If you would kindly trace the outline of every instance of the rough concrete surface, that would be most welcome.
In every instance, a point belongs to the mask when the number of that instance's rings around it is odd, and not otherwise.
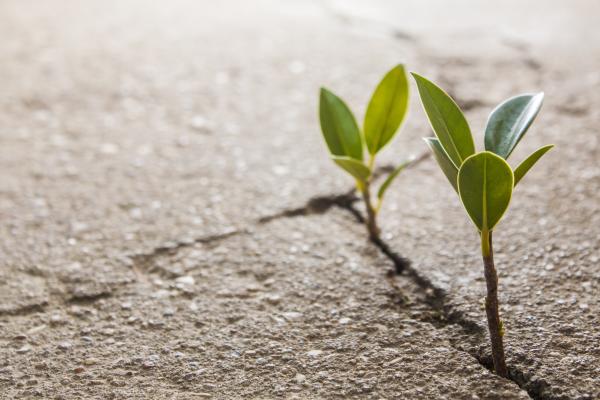
[[[599,86],[600,35],[595,27],[599,8],[592,2],[457,2],[450,8],[446,2],[270,1],[175,1],[152,4],[140,1],[8,1],[0,3],[0,358],[0,398],[182,398],[600,399],[600,247]],[[392,277],[393,261],[366,240],[365,231],[347,207],[352,182],[327,159],[316,116],[318,86],[327,85],[348,100],[360,120],[373,86],[386,70],[400,61],[434,79],[449,90],[465,110],[480,145],[484,121],[495,104],[516,93],[545,90],[547,100],[537,121],[510,161],[517,162],[543,143],[558,145],[518,186],[510,209],[494,236],[511,381],[491,374],[482,300],[484,284],[476,234],[450,187],[431,160],[403,174],[389,191],[382,212],[383,238],[392,250],[412,260],[410,273]],[[425,149],[420,137],[431,134],[414,90],[408,122],[379,160],[387,166]]]
[[[231,237],[194,244],[132,261],[138,276],[132,284],[122,286],[112,296],[91,302],[70,301],[54,309],[32,315],[11,317],[4,326],[9,341],[3,376],[8,396],[35,395],[48,398],[55,392],[66,398],[88,398],[92,393],[107,398],[179,397],[184,398],[253,398],[276,397],[301,398],[437,398],[460,399],[529,398],[515,385],[493,375],[467,353],[453,348],[447,333],[422,320],[429,312],[409,286],[401,292],[388,283],[384,273],[391,268],[391,262],[353,233],[352,221],[341,211],[332,212],[327,226],[319,216],[280,220]],[[338,247],[333,251],[327,237],[337,237]]]

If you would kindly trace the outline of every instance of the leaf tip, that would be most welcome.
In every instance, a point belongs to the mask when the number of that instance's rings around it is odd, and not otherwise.
[[[428,137],[424,137],[422,138],[426,145],[433,151],[433,143],[435,139],[436,138]]]
[[[545,92],[541,91],[534,94],[533,98],[538,104],[538,110],[540,109],[543,104],[545,96]]]
[[[405,72],[405,65],[403,63],[399,63],[395,65],[392,69],[393,70],[398,70],[402,72]]]
[[[413,71],[410,71],[410,76],[411,74],[413,78],[417,84],[418,84],[423,81],[427,79],[423,77],[423,76]]]
[[[542,146],[543,154],[545,154],[551,150],[555,147],[555,144],[547,144],[549,145]]]

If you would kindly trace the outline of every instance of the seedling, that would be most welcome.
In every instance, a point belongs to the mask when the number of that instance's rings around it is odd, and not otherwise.
[[[362,131],[358,126],[351,110],[340,98],[325,88],[321,88],[319,109],[321,129],[332,159],[339,166],[354,177],[358,191],[362,194],[365,204],[367,214],[366,225],[371,240],[379,241],[380,230],[377,224],[377,216],[385,194],[390,185],[403,169],[409,165],[413,160],[403,162],[394,169],[386,178],[377,191],[377,204],[373,204],[371,196],[371,188],[376,156],[394,137],[405,117],[408,106],[409,92],[407,76],[403,65],[397,65],[385,75],[374,91],[367,108]],[[364,161],[364,150],[365,144],[368,155],[368,161]]]
[[[513,170],[506,161],[518,143],[523,137],[537,115],[543,100],[543,93],[518,95],[503,102],[492,111],[487,122],[484,141],[485,151],[476,153],[473,138],[468,124],[461,110],[449,95],[433,83],[420,75],[412,73],[417,84],[422,103],[436,137],[424,138],[443,172],[458,195],[468,214],[480,233],[482,253],[487,290],[486,303],[486,311],[491,342],[493,362],[496,373],[503,377],[508,377],[503,345],[504,328],[499,315],[498,298],[498,279],[493,258],[492,232],[508,207],[514,188],[532,167],[553,145],[544,146],[534,152]]]

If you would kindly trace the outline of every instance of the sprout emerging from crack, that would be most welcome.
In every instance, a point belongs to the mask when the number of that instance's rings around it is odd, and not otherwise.
[[[553,145],[544,146],[534,152],[513,170],[506,160],[523,137],[538,113],[543,101],[543,93],[518,95],[503,102],[490,114],[485,131],[485,151],[476,153],[473,138],[468,124],[461,110],[448,94],[429,80],[417,74],[412,73],[417,84],[422,103],[436,137],[424,138],[443,172],[459,196],[468,214],[480,233],[484,272],[487,287],[486,310],[495,373],[503,377],[508,378],[503,345],[504,328],[499,315],[498,298],[498,279],[493,258],[492,231],[508,208],[514,188],[531,168]]]
[[[410,160],[400,163],[386,178],[377,191],[377,202],[374,206],[371,194],[371,189],[376,155],[392,140],[403,121],[407,112],[409,96],[409,90],[407,76],[403,65],[398,65],[386,74],[375,90],[367,107],[362,131],[358,126],[353,113],[343,101],[329,90],[321,87],[319,111],[321,129],[332,159],[339,166],[355,178],[357,188],[364,200],[367,214],[366,224],[370,239],[376,242],[380,241],[380,230],[377,223],[377,215],[380,209],[383,198],[390,185],[403,169],[416,160]],[[369,155],[366,161],[364,155],[364,144]]]

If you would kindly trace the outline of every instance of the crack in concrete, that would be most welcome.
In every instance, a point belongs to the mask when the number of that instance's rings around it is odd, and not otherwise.
[[[309,198],[305,205],[295,208],[288,209],[274,214],[261,217],[256,221],[260,224],[264,224],[282,218],[290,218],[302,216],[317,215],[326,213],[333,207],[338,207],[350,211],[359,222],[364,222],[362,214],[351,206],[360,199],[356,194],[356,188],[353,187],[342,194],[319,195]],[[375,169],[372,175],[372,179],[376,180],[385,174],[388,174],[394,171],[394,165],[382,165]],[[422,155],[415,159],[415,164],[425,159]]]
[[[390,246],[381,238],[371,241],[394,265],[395,269],[392,275],[388,276],[388,280],[395,289],[399,290],[397,286],[393,284],[393,278],[400,275],[409,277],[425,294],[425,302],[431,309],[439,314],[440,318],[434,320],[427,319],[434,327],[439,328],[450,325],[458,325],[466,335],[485,335],[485,329],[475,322],[466,317],[464,313],[448,304],[448,293],[435,285],[432,281],[412,266],[409,259],[401,256],[392,250]],[[544,393],[550,387],[544,378],[532,379],[528,373],[514,366],[509,366],[509,379],[520,387],[534,400],[563,400],[553,396],[549,396]],[[469,351],[458,347],[453,343],[454,348],[459,351],[464,352],[475,358],[480,365],[493,372],[493,364],[491,356],[486,354],[482,355],[473,350]],[[351,213],[359,223],[364,223],[364,216],[354,207],[353,203],[338,206]]]
[[[437,321],[427,320],[437,328],[450,325],[458,325],[466,335],[485,335],[485,329],[475,322],[466,317],[464,313],[448,304],[448,292],[434,285],[432,281],[417,270],[411,265],[410,260],[395,253],[383,239],[370,240],[382,253],[391,260],[395,267],[395,276],[404,275],[410,278],[425,294],[425,303],[441,316]],[[525,372],[514,366],[509,366],[509,379],[528,393],[529,397],[535,400],[563,400],[552,396],[548,396],[543,392],[550,387],[543,378],[533,379]],[[481,355],[474,351],[468,351],[453,345],[457,351],[465,352],[477,360],[480,365],[493,372],[493,364],[491,355]],[[364,222],[364,216],[350,204],[345,209],[357,218],[358,222]],[[399,290],[393,283],[394,276],[387,276],[395,289]]]
[[[412,266],[410,260],[393,251],[389,244],[380,238],[369,240],[394,264],[394,270],[388,272],[387,279],[394,291],[401,292],[394,280],[402,276],[409,278],[425,295],[421,301],[433,311],[433,315],[423,315],[422,321],[429,323],[438,330],[452,325],[458,326],[463,333],[469,336],[477,335],[483,337],[485,333],[485,329],[448,303],[448,293],[434,284],[431,280]],[[334,207],[340,208],[352,215],[357,223],[364,224],[365,219],[361,211],[354,206],[359,199],[356,195],[356,189],[352,188],[345,193],[320,196],[316,196],[308,200],[304,206],[282,211],[276,214],[259,218],[257,222],[262,225],[278,219],[325,214]],[[176,254],[180,250],[201,243],[212,243],[222,241],[238,235],[247,233],[247,229],[233,230],[188,240],[174,241],[154,248],[149,253],[133,254],[131,267],[140,281],[150,282],[148,274],[153,272],[150,266],[157,257]],[[88,295],[77,295],[58,301],[47,301],[41,304],[35,304],[6,312],[1,312],[0,315],[26,315],[45,311],[53,304],[66,304],[88,305],[115,295],[114,291],[110,290]],[[509,379],[526,391],[533,400],[564,400],[546,394],[550,386],[543,378],[534,379],[526,372],[514,366],[509,366]],[[450,340],[452,347],[471,356],[483,367],[493,372],[493,363],[490,355],[462,348],[457,345],[458,340]],[[374,174],[374,179],[393,170],[393,166],[382,166]],[[164,275],[169,271],[161,271]]]
[[[337,207],[349,212],[353,215],[357,222],[365,225],[365,219],[359,210],[353,206],[360,199],[356,194],[356,188],[354,187],[342,194],[323,195],[310,198],[304,206],[281,211],[281,212],[259,218],[257,222],[263,224],[281,218],[291,218],[300,216],[317,215],[323,214],[327,212],[333,207]],[[410,260],[392,251],[390,247],[380,238],[371,238],[370,240],[386,254],[394,263],[397,275],[401,273],[410,266]],[[384,175],[392,173],[396,168],[390,164],[377,167],[371,175],[370,182],[374,182]],[[406,169],[413,168],[431,157],[430,151],[425,151],[408,162]]]
[[[359,200],[355,192],[355,188],[353,188],[346,193],[339,195],[326,195],[311,197],[304,206],[281,211],[275,214],[265,216],[258,219],[258,224],[264,224],[280,218],[289,218],[312,215],[323,214],[330,210],[333,207],[338,207],[347,209],[355,202]],[[357,217],[363,218],[359,215],[355,215]]]
[[[153,270],[149,267],[156,258],[166,255],[171,255],[176,254],[179,250],[190,247],[197,244],[206,244],[221,241],[248,232],[245,230],[232,229],[218,234],[203,236],[189,240],[182,240],[168,243],[154,248],[149,253],[140,253],[130,256],[132,262],[131,267],[139,281],[145,282],[149,282],[148,276]],[[160,271],[164,274],[173,275],[165,271]],[[174,278],[177,276],[169,276],[169,278]]]
[[[396,292],[402,291],[394,282],[400,275],[409,278],[425,295],[423,302],[434,312],[433,316],[425,314],[421,320],[429,323],[438,330],[452,325],[458,326],[463,333],[472,337],[474,335],[485,336],[485,329],[448,303],[448,293],[435,285],[432,281],[412,266],[410,260],[393,251],[389,244],[382,239],[370,240],[394,265],[394,270],[388,273],[387,280]],[[263,217],[258,220],[258,224],[266,224],[276,219],[325,214],[333,207],[337,207],[351,214],[357,223],[364,224],[365,217],[354,205],[359,199],[356,195],[354,187],[343,194],[312,197],[304,206],[286,210],[270,216]],[[131,256],[132,262],[131,266],[139,281],[149,282],[149,266],[155,258],[167,255],[174,255],[180,250],[201,243],[212,243],[222,241],[238,235],[248,233],[247,229],[228,231],[213,235],[199,237],[194,239],[172,242],[156,247],[149,252]],[[549,387],[547,381],[542,378],[533,379],[529,374],[514,366],[509,366],[509,379],[526,391],[533,400],[564,400],[546,394]],[[79,304],[88,305],[116,294],[110,290],[90,295],[76,296],[58,301],[50,301],[0,313],[0,315],[26,315],[45,311],[53,304]],[[471,356],[483,367],[493,372],[493,366],[491,356],[462,348],[457,345],[457,340],[450,340],[452,347]],[[378,169],[377,177],[394,169],[386,166]]]
[[[409,259],[402,256],[392,250],[388,243],[381,238],[370,241],[394,264],[394,271],[389,271],[388,280],[395,289],[399,290],[397,286],[393,284],[393,279],[399,276],[406,276],[425,293],[425,304],[435,311],[439,318],[429,318],[425,320],[438,329],[451,325],[456,325],[466,334],[471,336],[476,335],[484,337],[486,330],[474,321],[468,318],[465,314],[448,303],[448,293],[434,284],[431,280],[412,266]],[[338,207],[350,213],[358,223],[364,224],[365,219],[362,213],[353,205],[360,199],[356,196],[354,188],[342,194],[325,196],[319,196],[309,199],[305,206],[283,211],[279,213],[258,219],[261,225],[280,218],[290,218],[318,214],[324,214],[333,207]],[[514,366],[509,366],[509,379],[525,391],[533,400],[563,400],[546,394],[549,386],[543,378],[532,379],[528,373]],[[493,372],[492,360],[490,355],[480,354],[473,350],[466,350],[452,343],[456,350],[467,353],[485,368]]]
[[[27,316],[32,314],[41,313],[61,306],[78,305],[92,305],[100,300],[118,296],[119,289],[132,283],[131,281],[115,285],[108,285],[94,292],[75,292],[70,295],[64,287],[56,293],[51,293],[48,298],[38,303],[28,304],[12,309],[0,309],[0,316]],[[232,230],[213,235],[199,237],[191,240],[183,240],[169,243],[156,247],[147,253],[137,254],[130,256],[131,261],[131,267],[135,274],[138,281],[149,283],[150,281],[148,274],[154,271],[149,271],[149,266],[155,258],[165,255],[172,255],[181,249],[189,247],[199,243],[212,243],[227,239],[240,234],[246,233],[246,230]],[[162,275],[167,274],[167,271],[161,271]],[[56,287],[59,288],[58,282]]]

